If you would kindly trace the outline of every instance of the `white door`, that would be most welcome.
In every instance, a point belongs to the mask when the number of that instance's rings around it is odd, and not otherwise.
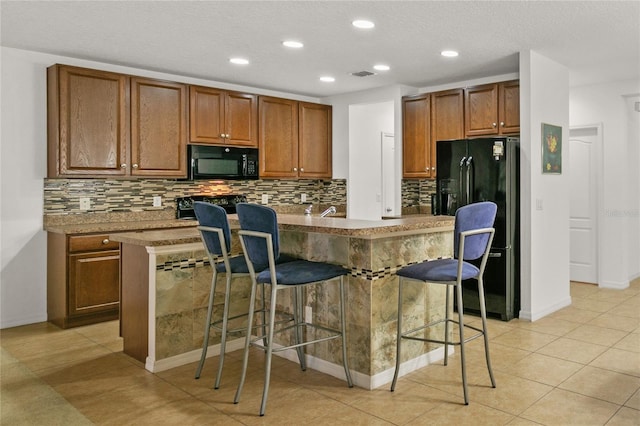
[[[395,196],[396,192],[395,185],[395,141],[394,134],[390,133],[382,132],[382,147],[381,151],[382,155],[382,186],[382,201],[381,205],[382,209],[381,216],[395,216]]]
[[[570,132],[570,154],[569,159],[570,173],[570,280],[575,281],[593,283],[598,283],[597,255],[598,251],[597,226],[598,187],[598,176],[599,172],[598,161],[601,143],[601,127],[596,126],[588,127],[571,127]]]

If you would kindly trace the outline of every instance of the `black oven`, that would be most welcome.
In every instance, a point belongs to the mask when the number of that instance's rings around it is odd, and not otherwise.
[[[217,179],[230,180],[243,180],[258,179],[258,148],[252,148],[226,147],[201,145],[188,145],[188,178],[191,180],[213,180]]]

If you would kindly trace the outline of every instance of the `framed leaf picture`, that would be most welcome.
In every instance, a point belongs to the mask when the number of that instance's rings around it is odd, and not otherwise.
[[[562,127],[544,123],[542,123],[542,132],[541,136],[542,150],[542,174],[562,174]]]

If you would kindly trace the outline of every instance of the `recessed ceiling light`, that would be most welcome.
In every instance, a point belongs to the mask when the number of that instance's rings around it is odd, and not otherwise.
[[[335,80],[335,78],[330,76],[322,76],[321,78],[320,76],[320,81],[325,82],[334,82]]]
[[[450,50],[445,50],[441,52],[441,55],[447,57],[456,57],[460,54],[456,51]]]
[[[364,29],[369,29],[374,28],[375,24],[373,22],[366,20],[354,20],[353,22],[352,20],[352,25],[357,28]]]
[[[391,68],[388,65],[380,64],[372,66],[374,69],[380,71],[387,71]]]
[[[288,41],[283,41],[282,44],[287,47],[294,48],[301,48],[305,45],[302,42],[290,40],[286,40]]]
[[[230,58],[229,62],[239,65],[245,65],[249,64],[249,62],[248,60],[244,58],[234,57],[235,58]]]

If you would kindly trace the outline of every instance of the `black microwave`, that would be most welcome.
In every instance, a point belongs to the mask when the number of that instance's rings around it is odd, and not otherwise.
[[[258,148],[223,147],[219,146],[197,145],[188,145],[188,178],[191,180],[212,180],[216,179],[233,180],[250,180],[259,178],[258,165]]]

